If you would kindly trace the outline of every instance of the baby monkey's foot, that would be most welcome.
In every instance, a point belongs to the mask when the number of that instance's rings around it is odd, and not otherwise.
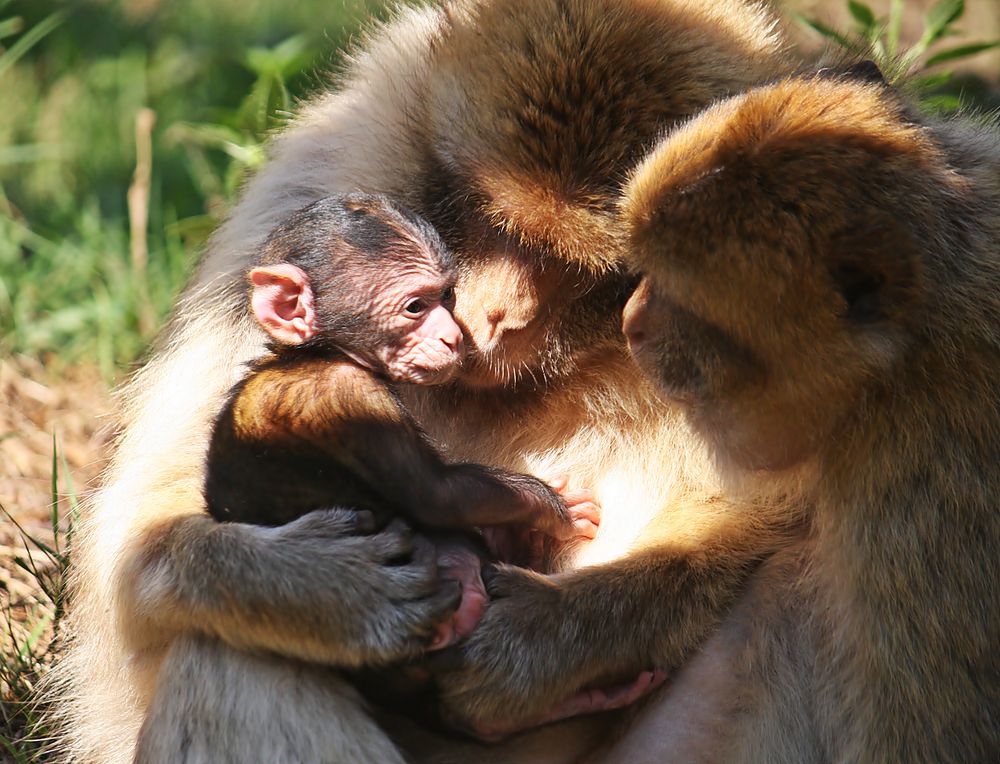
[[[668,675],[665,670],[642,671],[636,679],[613,686],[583,690],[558,703],[546,712],[537,717],[509,725],[501,722],[489,723],[455,724],[457,728],[485,742],[498,742],[512,735],[550,723],[577,716],[618,709],[631,705],[660,687],[666,682]]]

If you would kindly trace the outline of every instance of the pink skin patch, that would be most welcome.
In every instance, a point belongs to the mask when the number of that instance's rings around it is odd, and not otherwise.
[[[378,348],[376,355],[391,379],[398,382],[422,385],[438,384],[448,381],[458,370],[465,353],[464,336],[449,309],[439,302],[433,303],[429,303],[421,315],[412,319],[404,314],[399,323],[401,336],[398,342],[390,346]]]
[[[258,322],[273,338],[287,345],[301,344],[315,335],[315,315],[312,290],[305,272],[296,266],[285,263],[253,269],[249,275],[252,286],[251,309]]]
[[[437,632],[430,646],[429,651],[442,649],[462,640],[470,634],[484,614],[488,600],[488,596],[481,575],[482,557],[466,542],[456,541],[436,541],[439,573],[444,580],[458,581],[462,586],[462,596],[459,606],[448,621],[438,626]]]
[[[569,476],[565,474],[561,474],[549,482],[550,487],[561,496],[569,512],[572,521],[572,531],[565,536],[563,540],[580,537],[588,539],[596,538],[601,515],[600,507],[596,501],[596,497],[591,490],[583,488],[568,490]]]
[[[549,484],[561,496],[567,508],[572,524],[552,536],[532,527],[510,525],[486,527],[480,531],[494,560],[541,572],[547,548],[551,546],[549,538],[564,542],[582,539],[591,540],[596,536],[600,525],[601,511],[594,494],[588,489],[567,490],[568,478],[560,477]]]

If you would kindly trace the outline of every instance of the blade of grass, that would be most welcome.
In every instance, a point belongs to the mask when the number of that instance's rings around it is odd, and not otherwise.
[[[65,457],[65,453],[63,451],[60,455],[61,465],[67,492],[67,497],[70,503],[70,523],[72,523],[78,514],[79,506],[79,500],[72,475]]]
[[[809,18],[797,13],[793,12],[790,14],[801,23],[809,27],[823,36],[836,42],[843,47],[850,50],[854,50],[858,47],[855,43],[831,27],[817,20]]]
[[[63,23],[69,13],[65,11],[57,11],[45,18],[32,27],[0,56],[0,76],[46,36]]]
[[[23,28],[23,19],[18,16],[0,20],[0,39],[11,36],[20,32]]]
[[[53,431],[52,438],[51,488],[51,522],[54,535],[56,551],[58,551],[59,525],[58,503],[59,499],[58,492],[58,449],[56,436]]]
[[[886,32],[886,48],[889,57],[895,57],[898,51],[903,9],[903,0],[892,0]]]
[[[873,27],[877,26],[876,18],[872,10],[865,4],[856,0],[849,0],[848,5],[849,11],[855,20],[866,34]]]
[[[988,42],[972,43],[944,50],[937,53],[929,57],[923,66],[928,67],[945,62],[978,54],[982,52],[1000,47],[1000,40]]]
[[[40,638],[45,629],[52,620],[53,615],[50,611],[42,615],[37,621],[18,651],[18,655],[21,660],[27,661],[29,657],[34,657],[34,652]]]
[[[19,532],[22,538],[22,541],[26,540],[37,547],[55,562],[62,563],[62,556],[58,554],[49,546],[43,542],[35,538],[25,530],[4,506],[0,503],[0,512],[7,517]]]

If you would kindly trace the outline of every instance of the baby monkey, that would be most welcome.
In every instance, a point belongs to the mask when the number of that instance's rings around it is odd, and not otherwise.
[[[353,194],[324,198],[292,214],[267,237],[258,266],[249,272],[251,313],[272,339],[270,351],[234,389],[216,421],[209,449],[204,493],[209,511],[218,520],[280,526],[316,509],[347,507],[371,511],[380,522],[400,515],[423,527],[466,530],[479,526],[515,525],[533,528],[558,539],[595,535],[599,511],[586,492],[577,492],[566,500],[538,478],[480,465],[446,463],[401,403],[394,384],[432,385],[447,382],[457,373],[464,356],[463,334],[452,314],[457,267],[434,229],[425,221],[381,196]],[[484,590],[475,604],[462,603],[453,634],[437,634],[435,646],[461,635],[473,626],[486,599]],[[459,578],[480,588],[478,558],[474,573],[464,570]],[[438,549],[444,560],[455,554]]]

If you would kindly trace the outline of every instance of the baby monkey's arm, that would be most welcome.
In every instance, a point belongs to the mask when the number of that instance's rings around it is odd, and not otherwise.
[[[453,529],[514,524],[533,527],[562,540],[577,536],[594,536],[599,518],[599,508],[584,494],[564,500],[556,490],[535,477],[470,463],[446,464],[387,385],[362,370],[341,367],[335,385],[337,405],[326,405],[318,420],[323,422],[322,430],[309,439],[341,463],[349,466],[386,504],[428,526]],[[318,418],[305,412],[297,420],[303,422]]]

